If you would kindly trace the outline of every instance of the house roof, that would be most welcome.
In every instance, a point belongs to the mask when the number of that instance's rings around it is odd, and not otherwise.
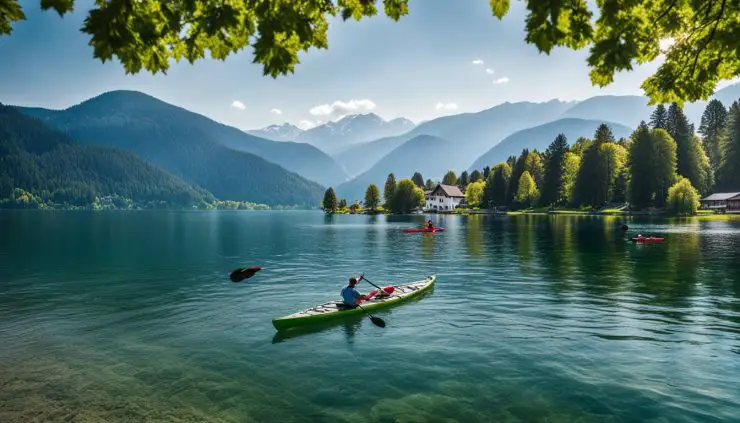
[[[733,193],[716,193],[709,196],[705,198],[701,199],[701,201],[722,201],[730,199],[734,197],[740,196],[740,192],[735,192]]]
[[[436,190],[441,189],[446,196],[451,197],[460,197],[464,198],[464,195],[460,189],[456,186],[450,185],[438,184],[433,191],[438,191]]]

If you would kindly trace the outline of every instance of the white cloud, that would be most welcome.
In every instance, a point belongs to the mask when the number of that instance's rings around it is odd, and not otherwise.
[[[458,105],[454,102],[450,102],[446,103],[439,102],[435,105],[435,109],[439,111],[451,111],[456,110],[458,109]]]
[[[282,110],[275,108],[274,108],[270,110],[270,112],[277,115],[281,115],[282,114]]]
[[[480,59],[475,59],[477,60],[473,60],[472,63],[474,65],[480,65],[484,64],[484,61]]]
[[[307,120],[301,120],[297,125],[300,129],[307,130],[316,126],[318,125],[314,122]]]
[[[494,69],[488,68],[484,71],[488,74],[491,75],[495,73]]]
[[[493,81],[494,84],[505,84],[509,82],[511,80],[507,77],[501,77],[503,78],[499,78]]]
[[[335,117],[350,114],[355,114],[364,112],[368,112],[376,108],[376,104],[372,101],[368,99],[353,100],[353,99],[346,102],[342,101],[336,101],[330,104],[324,104],[313,107],[309,110],[310,114],[316,116]]]
[[[243,102],[236,100],[235,100],[231,103],[231,107],[241,110],[245,110],[246,108],[246,107]]]

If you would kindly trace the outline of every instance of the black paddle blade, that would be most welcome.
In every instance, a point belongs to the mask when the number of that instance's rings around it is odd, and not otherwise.
[[[247,268],[242,268],[234,270],[230,275],[230,279],[234,282],[239,282],[245,279],[252,277],[257,272],[261,270],[261,268],[257,266],[253,267]]]
[[[373,316],[371,319],[372,323],[379,327],[383,328],[387,325],[386,324],[382,319]]]

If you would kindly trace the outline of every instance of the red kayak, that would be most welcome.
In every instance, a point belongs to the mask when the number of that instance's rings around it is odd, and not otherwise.
[[[415,228],[405,229],[404,232],[409,233],[413,233],[434,232],[443,231],[446,229],[442,227],[436,227],[431,229],[427,228],[419,229],[420,228]]]
[[[639,242],[637,243],[644,242],[662,242],[666,239],[665,238],[653,237],[637,237],[630,239],[634,242]]]

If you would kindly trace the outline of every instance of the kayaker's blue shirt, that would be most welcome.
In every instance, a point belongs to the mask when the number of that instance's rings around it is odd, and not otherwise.
[[[355,299],[361,298],[363,297],[355,288],[347,286],[347,287],[343,288],[341,292],[343,300],[345,305],[352,306],[356,305]]]

